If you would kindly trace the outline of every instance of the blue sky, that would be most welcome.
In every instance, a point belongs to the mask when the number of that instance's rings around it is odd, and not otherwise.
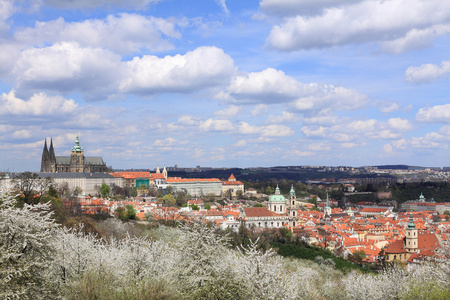
[[[49,0],[0,1],[0,171],[39,171],[44,138],[53,138],[57,155],[68,155],[78,132],[86,156],[100,156],[115,168],[154,168],[158,165],[189,167],[196,165],[218,167],[247,167],[285,165],[339,165],[358,166],[384,164],[405,164],[427,166],[449,166],[450,122],[449,80],[450,76],[450,2],[438,0],[273,0],[250,1],[212,0],[77,0],[71,1]]]

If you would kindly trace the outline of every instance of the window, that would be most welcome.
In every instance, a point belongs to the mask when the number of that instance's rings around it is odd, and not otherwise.
[[[295,216],[295,211],[293,211],[293,216]]]
[[[397,258],[395,254],[394,256],[394,260],[398,259]]]
[[[296,225],[295,221],[294,223],[293,221],[293,227],[297,226]]]

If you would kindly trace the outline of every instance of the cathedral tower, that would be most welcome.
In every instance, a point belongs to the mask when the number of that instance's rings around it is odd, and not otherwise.
[[[79,142],[79,138],[77,134],[74,148],[73,146],[71,150],[70,165],[70,172],[84,172],[84,151],[82,147],[80,147]]]

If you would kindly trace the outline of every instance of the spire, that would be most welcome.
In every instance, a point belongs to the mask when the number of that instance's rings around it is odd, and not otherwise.
[[[293,185],[291,185],[290,195],[291,197],[295,197],[295,191]]]
[[[278,183],[275,191],[275,195],[280,195],[280,190],[278,186]]]
[[[162,172],[162,173],[165,179],[167,179],[168,176],[167,171],[165,165]]]
[[[49,157],[52,162],[55,162],[56,161],[56,157],[54,151],[53,143],[52,141],[52,137],[51,139],[49,151]]]
[[[330,208],[329,201],[329,197],[327,192],[326,205],[325,209],[326,208]]]
[[[42,153],[41,164],[41,172],[43,172],[47,171],[47,166],[49,158],[49,152],[47,146],[46,138],[45,137],[44,148]]]
[[[411,211],[410,214],[410,220],[408,224],[407,229],[413,230],[417,229],[413,220],[413,215]]]
[[[74,147],[72,147],[72,151],[74,151],[78,152],[83,151],[83,148],[80,147],[79,140],[79,135],[77,134]]]
[[[46,143],[46,139],[45,137],[44,149],[43,150],[43,154],[46,153],[48,153],[47,142]]]
[[[160,172],[159,166],[157,166],[157,168],[156,173],[159,174]]]

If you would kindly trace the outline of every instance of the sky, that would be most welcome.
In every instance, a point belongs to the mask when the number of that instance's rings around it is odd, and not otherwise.
[[[44,140],[52,138],[57,156],[69,155],[77,134],[86,156],[102,156],[108,165],[118,169],[153,168],[157,166],[262,167],[284,165],[364,166],[386,164],[402,164],[439,167],[450,166],[450,1],[434,0],[77,0],[0,0],[0,171],[39,171]]]

